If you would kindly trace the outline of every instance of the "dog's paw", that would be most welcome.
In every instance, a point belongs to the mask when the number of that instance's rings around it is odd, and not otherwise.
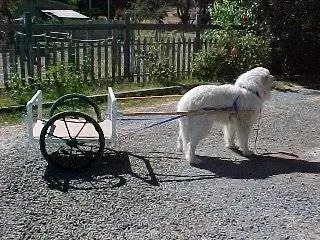
[[[232,144],[226,144],[225,146],[230,149],[237,150],[240,148],[235,144],[234,143]]]
[[[195,166],[201,163],[201,159],[199,157],[195,156],[193,158],[189,160],[189,164],[192,166]]]
[[[186,153],[185,158],[190,164],[198,160],[195,160],[198,158],[193,154],[187,154]]]
[[[246,150],[242,151],[242,154],[245,156],[252,156],[253,155],[253,151],[249,150]]]

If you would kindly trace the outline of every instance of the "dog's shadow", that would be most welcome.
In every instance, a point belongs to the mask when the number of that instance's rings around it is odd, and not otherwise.
[[[296,173],[309,173],[320,174],[320,163],[316,162],[311,162],[299,159],[287,158],[269,155],[254,155],[250,157],[249,156],[248,160],[237,161],[227,158],[223,158],[203,156],[198,156],[198,162],[190,164],[193,166],[200,169],[204,169],[209,171],[220,177],[224,177],[238,179],[264,179],[276,175]]]

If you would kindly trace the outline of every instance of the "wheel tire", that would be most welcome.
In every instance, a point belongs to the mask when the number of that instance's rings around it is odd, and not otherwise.
[[[97,121],[85,113],[79,112],[62,112],[55,115],[48,120],[42,129],[39,141],[41,153],[48,163],[53,165],[61,169],[70,170],[79,170],[87,167],[96,160],[102,157],[105,145],[105,141],[103,132]],[[86,141],[78,137],[83,128],[87,124],[92,124],[99,138]],[[63,137],[55,136],[55,126],[56,121],[62,121],[63,121],[69,136],[67,137]],[[78,119],[78,120],[79,124],[83,124],[76,136],[71,136],[70,130],[68,127],[68,122],[75,121],[71,119]],[[51,148],[57,147],[56,151],[50,152]],[[93,147],[91,143],[95,143],[98,145]],[[79,119],[84,119],[81,122]],[[50,144],[50,139],[53,140]]]
[[[92,106],[96,114],[97,118],[97,119],[100,123],[102,121],[101,112],[96,102],[91,99],[85,95],[76,93],[71,93],[73,94],[68,94],[61,97],[54,102],[50,109],[50,117],[54,116],[56,111],[58,108],[58,107],[63,105],[69,100],[76,99],[80,100],[84,103],[86,103],[91,106]],[[74,111],[75,111],[75,109],[71,110]]]

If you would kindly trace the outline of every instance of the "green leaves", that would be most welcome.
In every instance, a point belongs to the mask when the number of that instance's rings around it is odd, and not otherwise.
[[[74,71],[72,65],[60,64],[52,66],[44,73],[44,74],[42,78],[37,80],[38,86],[42,89],[50,90],[54,90],[57,94],[59,96],[61,96],[67,93],[77,92],[81,92],[82,89],[84,85],[84,79],[82,75],[78,73],[78,74]]]
[[[56,97],[62,96],[67,93],[83,92],[87,85],[85,81],[84,75],[82,71],[75,71],[73,65],[63,64],[51,65],[48,70],[43,73],[41,77],[36,79],[31,82],[27,82],[17,74],[11,74],[9,80],[10,92],[13,98],[20,104],[25,104],[32,96],[37,89],[41,89],[46,91],[49,95],[53,95]]]
[[[250,8],[249,9],[244,1],[236,1],[226,0],[224,1],[218,1],[214,3],[210,13],[215,24],[217,24],[223,26],[224,28],[228,28],[232,26],[248,25],[253,23],[253,14]]]
[[[130,6],[126,11],[134,22],[142,22],[143,20],[152,19],[159,19],[163,17],[164,17],[165,12],[164,8],[166,2],[162,0],[135,0],[137,1],[132,1],[130,2]]]
[[[174,66],[170,65],[169,57],[164,56],[163,52],[162,45],[155,43],[156,44],[150,46],[146,51],[141,51],[138,56],[138,58],[142,60],[143,64],[147,66],[149,73],[149,78],[152,82],[159,83],[165,86],[170,86],[175,80]]]
[[[210,43],[210,47],[209,51],[201,52],[196,55],[193,67],[193,75],[198,78],[205,81],[211,81],[217,79],[220,81],[231,81],[243,72],[248,70],[256,66],[264,66],[268,67],[270,63],[270,53],[271,51],[269,38],[266,33],[264,25],[256,25],[255,20],[254,9],[248,5],[246,1],[225,1],[216,1],[211,10],[211,14],[215,24],[218,24],[223,28],[219,29],[210,30],[205,33],[204,39]],[[259,34],[263,33],[266,35]]]

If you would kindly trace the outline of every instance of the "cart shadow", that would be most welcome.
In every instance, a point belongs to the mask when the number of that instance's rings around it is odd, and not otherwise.
[[[203,156],[198,156],[198,162],[190,164],[194,167],[201,169],[207,170],[213,173],[219,177],[223,177],[237,179],[264,179],[276,175],[296,173],[311,173],[316,174],[320,173],[320,162],[311,162],[303,160],[296,158],[289,158],[268,155],[262,154],[264,155],[253,155],[247,160],[235,161],[231,159],[227,158],[223,158]]]
[[[90,167],[77,171],[69,171],[57,168],[58,167],[48,164],[43,177],[50,189],[58,190],[63,192],[67,192],[71,189],[76,190],[88,190],[106,188],[113,188],[122,186],[126,184],[126,179],[121,175],[131,172],[130,162],[126,154],[119,152],[109,152],[104,155],[102,159],[93,163]]]
[[[127,151],[128,156],[130,156],[142,161],[144,164],[148,173],[147,176],[147,177],[139,175],[139,174],[133,171],[131,173],[132,176],[145,182],[153,186],[158,186],[160,185],[155,173],[151,164],[149,160],[144,156],[139,155],[134,153],[128,152]]]
[[[124,175],[130,175],[147,183],[154,186],[159,186],[159,184],[149,160],[148,160],[143,156],[124,151],[117,151],[108,149],[101,160],[95,162],[89,167],[80,171],[70,171],[62,170],[54,166],[48,164],[45,171],[43,178],[46,182],[49,188],[63,192],[68,192],[70,189],[75,190],[83,190],[104,189],[117,188],[125,185],[128,182]],[[141,175],[133,171],[131,167],[130,157],[133,157],[142,161],[148,173],[147,177]]]

